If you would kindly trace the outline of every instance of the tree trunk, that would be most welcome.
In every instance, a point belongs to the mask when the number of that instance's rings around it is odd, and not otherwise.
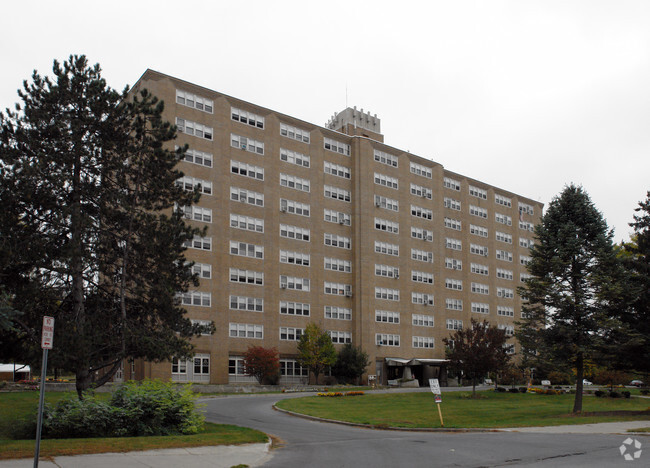
[[[574,414],[582,412],[583,388],[584,368],[583,355],[581,351],[577,353],[576,362],[576,374],[577,378],[576,387],[576,393],[574,403],[573,412]]]

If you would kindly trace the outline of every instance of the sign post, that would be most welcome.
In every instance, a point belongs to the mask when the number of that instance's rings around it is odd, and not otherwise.
[[[37,426],[36,441],[34,461],[34,468],[38,468],[40,450],[40,446],[44,401],[44,397],[46,376],[47,364],[48,350],[53,348],[54,322],[54,317],[43,316],[42,336],[41,345],[43,353],[40,384],[39,407],[37,421]]]
[[[441,411],[441,392],[439,384],[438,379],[429,379],[429,382],[431,390],[434,395],[434,400],[437,405],[439,415],[442,427],[444,427],[443,417]]]

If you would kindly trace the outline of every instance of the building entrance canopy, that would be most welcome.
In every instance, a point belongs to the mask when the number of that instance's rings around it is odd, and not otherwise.
[[[409,359],[399,358],[385,358],[386,366],[403,366],[426,365],[437,365],[444,364],[450,361],[446,359],[438,359],[416,358]]]

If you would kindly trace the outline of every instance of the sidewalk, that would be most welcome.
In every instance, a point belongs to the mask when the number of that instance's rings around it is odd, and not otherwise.
[[[541,427],[532,427],[510,428],[499,429],[499,431],[538,433],[565,434],[634,434],[627,430],[642,428],[646,428],[650,427],[650,421],[638,420],[640,421],[632,421],[574,425],[549,426]]]
[[[266,444],[256,444],[221,446],[198,447],[119,453],[110,453],[55,457],[53,461],[39,460],[39,468],[141,468],[146,467],[169,468],[228,468],[242,464],[252,467],[259,466],[268,460],[271,456],[269,452],[270,442]],[[24,468],[33,467],[33,458],[0,461],[0,468]]]

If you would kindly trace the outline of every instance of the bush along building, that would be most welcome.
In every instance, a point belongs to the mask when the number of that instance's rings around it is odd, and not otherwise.
[[[193,321],[214,321],[217,333],[196,338],[194,359],[160,363],[128,363],[120,378],[151,378],[215,384],[256,382],[244,374],[243,355],[249,346],[277,347],[281,363],[281,385],[307,383],[307,371],[297,363],[297,342],[308,323],[314,322],[329,333],[337,348],[349,342],[367,351],[371,361],[363,380],[374,375],[380,384],[398,378],[414,378],[424,385],[430,377],[447,381],[444,339],[474,318],[486,319],[513,334],[515,321],[521,317],[521,299],[515,291],[525,277],[534,227],[542,213],[543,204],[445,169],[441,164],[385,144],[378,116],[350,107],[333,116],[324,128],[148,69],[133,88],[133,93],[145,88],[165,102],[165,118],[178,126],[177,144],[190,146],[179,168],[185,176],[177,182],[191,190],[200,185],[201,198],[196,206],[182,207],[189,222],[208,227],[206,236],[192,239],[186,252],[200,278],[200,285],[180,297]],[[511,337],[510,352],[516,352],[518,346]]]

